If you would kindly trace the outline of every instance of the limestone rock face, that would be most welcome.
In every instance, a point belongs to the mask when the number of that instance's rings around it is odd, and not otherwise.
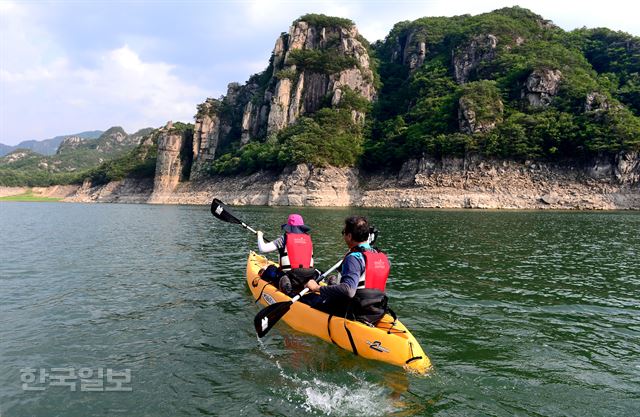
[[[276,132],[287,126],[288,121],[289,107],[291,96],[291,91],[292,85],[290,80],[285,78],[278,81],[274,93],[271,98],[271,105],[268,120],[267,134]]]
[[[296,22],[275,41],[269,69],[266,73],[253,76],[242,86],[236,83],[229,84],[227,94],[219,99],[210,99],[199,105],[196,117],[193,146],[193,162],[191,178],[196,179],[202,176],[204,167],[210,164],[218,155],[217,148],[234,143],[243,146],[254,140],[263,139],[296,122],[301,116],[312,114],[327,104],[328,97],[332,106],[339,106],[344,93],[348,89],[359,94],[371,102],[376,96],[369,56],[355,26],[346,27],[334,26],[320,27],[301,20]],[[292,57],[293,51],[304,51],[326,53],[354,61],[354,65],[333,72],[311,65],[305,68],[296,65]],[[355,121],[364,121],[364,114],[356,111],[352,115]]]
[[[314,167],[307,164],[300,165],[286,169],[273,184],[267,204],[272,205],[309,206],[342,206],[355,204],[359,199],[357,170],[350,168],[337,168],[333,167],[323,168]]]
[[[459,84],[463,84],[469,81],[471,75],[478,67],[481,63],[493,60],[496,56],[496,51],[498,43],[498,38],[491,34],[486,34],[473,37],[468,44],[453,52],[452,63],[454,71],[454,78]]]
[[[558,92],[562,78],[562,74],[560,70],[542,69],[543,70],[537,69],[532,72],[527,79],[524,87],[522,91],[522,98],[526,99],[530,105],[535,107],[546,106],[550,103],[552,99]]]
[[[299,115],[313,113],[319,109],[325,97],[329,95],[333,97],[332,105],[336,106],[340,102],[335,97],[336,92],[342,88],[348,87],[370,101],[374,99],[376,93],[373,84],[373,73],[370,68],[370,61],[366,47],[360,42],[356,26],[348,28],[334,26],[324,27],[316,27],[304,21],[298,21],[291,26],[288,33],[280,36],[274,47],[272,58],[274,65],[273,74],[294,73],[294,77],[281,78],[277,81],[274,91],[267,98],[270,104],[267,133],[272,133],[296,121]],[[353,67],[343,69],[335,73],[320,72],[311,68],[297,68],[290,58],[294,50],[320,50],[354,59],[357,65]]]
[[[149,202],[153,203],[162,198],[162,194],[167,194],[173,192],[178,183],[182,180],[186,162],[184,156],[186,152],[190,153],[192,148],[191,138],[187,137],[184,133],[174,130],[173,125],[170,121],[162,130],[158,138],[158,150],[155,175],[154,180],[153,193],[150,198]]]
[[[404,33],[396,38],[394,48],[392,54],[392,61],[398,63],[408,66],[410,71],[414,71],[424,63],[427,51],[427,46],[424,33],[419,30],[411,30],[407,33]]]
[[[220,135],[220,118],[214,109],[219,103],[217,100],[209,99],[202,105],[201,110],[196,116],[192,149],[193,155],[193,161],[190,178],[197,179],[202,173],[202,168],[214,159]]]
[[[627,152],[619,153],[616,157],[614,175],[620,184],[629,185],[636,185],[640,192],[640,152],[634,151],[636,152]]]
[[[596,165],[588,164],[581,168],[574,165],[487,159],[471,155],[464,158],[439,158],[425,157],[407,161],[397,177],[386,174],[367,175],[352,168],[320,168],[305,164],[290,168],[280,174],[261,172],[242,176],[204,178],[198,181],[178,182],[171,193],[153,193],[153,184],[148,180],[127,179],[93,187],[88,181],[75,192],[70,191],[65,194],[65,201],[108,202],[146,202],[176,204],[210,204],[212,198],[217,197],[230,204],[249,205],[297,205],[335,207],[340,206],[504,209],[640,209],[640,153],[629,153],[610,160],[604,159],[595,162],[601,175],[596,177],[589,174]]]

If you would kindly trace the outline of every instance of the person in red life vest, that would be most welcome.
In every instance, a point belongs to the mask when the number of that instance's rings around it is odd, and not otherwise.
[[[279,267],[271,265],[264,270],[261,277],[274,284],[278,284],[279,289],[291,296],[296,289],[301,289],[305,282],[315,276],[316,271],[313,267],[313,246],[309,227],[305,225],[302,216],[298,214],[290,214],[286,223],[281,226],[284,234],[272,242],[265,243],[262,230],[257,232],[258,250],[263,253],[278,251],[279,255]]]
[[[349,308],[358,308],[352,304],[352,300],[365,297],[372,293],[385,298],[385,309],[386,307],[386,297],[384,293],[390,270],[390,264],[386,255],[372,247],[368,242],[370,233],[370,228],[367,218],[362,216],[352,216],[345,219],[345,224],[342,234],[349,251],[344,258],[341,271],[340,283],[332,285],[321,286],[314,280],[307,281],[306,287],[314,291],[300,300],[315,308],[337,315],[345,314]]]

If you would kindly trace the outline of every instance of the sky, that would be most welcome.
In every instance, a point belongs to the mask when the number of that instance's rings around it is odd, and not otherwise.
[[[29,0],[0,0],[0,143],[14,145],[23,140],[42,139],[89,130],[105,130],[112,126],[122,126],[129,134],[145,127],[160,127],[170,120],[192,122],[197,104],[209,97],[218,97],[225,93],[229,82],[244,83],[250,75],[265,70],[277,37],[288,29],[292,21],[307,13],[318,13],[349,18],[355,22],[361,34],[370,41],[384,39],[395,23],[427,16],[447,16],[484,13],[498,8],[516,5],[527,8],[567,30],[583,27],[606,27],[640,36],[640,2],[618,0],[598,1],[529,0],[513,1],[488,0],[366,1],[347,0],[305,1],[148,0],[77,0],[55,1]]]

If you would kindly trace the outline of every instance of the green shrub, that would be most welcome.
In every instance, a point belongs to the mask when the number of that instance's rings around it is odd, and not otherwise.
[[[306,22],[310,25],[320,27],[333,27],[349,29],[354,26],[354,22],[349,19],[337,17],[328,16],[323,14],[315,14],[311,13],[302,16],[295,21],[294,20],[294,24],[302,21]]]
[[[295,70],[291,68],[285,68],[287,69],[283,69],[276,72],[275,77],[279,80],[284,79],[288,79],[292,81],[296,81],[299,73]]]
[[[121,180],[128,177],[133,178],[153,178],[155,174],[158,148],[157,145],[157,137],[155,137],[151,145],[141,144],[130,152],[122,157],[102,163],[97,167],[78,174],[78,181],[90,180],[93,185],[99,185],[108,183],[108,182]]]
[[[307,70],[328,75],[340,72],[346,69],[353,68],[358,65],[357,59],[353,57],[345,55],[334,49],[318,49],[308,50],[296,49],[290,51],[288,57],[287,65],[296,65],[298,71]]]
[[[351,166],[355,165],[362,152],[362,127],[352,120],[351,111],[347,109],[334,109],[324,108],[315,113],[312,117],[302,117],[294,124],[289,126],[264,142],[252,142],[233,153],[228,153],[215,160],[208,172],[215,174],[224,174],[249,173],[261,170],[280,170],[287,166],[308,163],[318,166]]]
[[[345,109],[350,110],[355,110],[364,113],[371,111],[371,103],[363,96],[358,92],[355,91],[348,86],[340,86],[341,93],[340,100],[338,104],[337,103],[337,108]]]

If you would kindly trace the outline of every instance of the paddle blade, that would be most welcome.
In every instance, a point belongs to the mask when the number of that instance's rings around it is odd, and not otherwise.
[[[211,206],[211,213],[217,218],[226,222],[239,224],[243,223],[236,217],[231,213],[226,205],[217,198],[212,201]]]
[[[292,304],[292,301],[285,301],[269,305],[262,310],[255,316],[254,325],[257,335],[261,338],[266,335],[269,331],[289,310]]]

